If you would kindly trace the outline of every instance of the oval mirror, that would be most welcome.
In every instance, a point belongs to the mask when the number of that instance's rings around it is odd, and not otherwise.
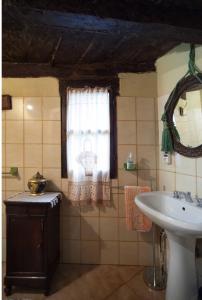
[[[202,85],[196,77],[191,75],[180,80],[171,94],[166,105],[166,112],[168,123],[169,129],[171,132],[173,143],[174,152],[175,151],[187,157],[197,157],[202,156]],[[172,129],[174,128],[173,123],[174,123],[179,134],[180,140],[176,135],[176,131]],[[201,81],[202,79],[202,75],[201,73],[197,75]]]

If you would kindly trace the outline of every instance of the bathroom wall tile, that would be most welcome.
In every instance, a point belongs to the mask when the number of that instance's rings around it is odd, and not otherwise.
[[[157,137],[156,143],[157,145],[161,145],[162,143],[162,138],[163,126],[163,122],[162,121],[158,121],[157,126],[157,130],[156,139]]]
[[[162,191],[171,191],[169,192],[176,190],[176,184],[175,186],[176,179],[175,181],[176,177],[176,174],[172,172],[162,171],[160,169],[159,174],[159,190]]]
[[[61,215],[68,216],[80,216],[80,208],[79,206],[75,206],[71,205],[67,199],[67,197],[65,194],[62,198],[61,205]]]
[[[138,265],[139,261],[138,252],[138,243],[136,242],[120,242],[120,264],[123,265]]]
[[[23,168],[18,168],[18,176],[16,177],[8,175],[9,176],[5,176],[6,184],[6,190],[13,191],[24,191],[24,173]],[[10,168],[8,168],[7,167],[6,172],[9,172]]]
[[[136,144],[136,122],[134,121],[118,121],[117,125],[118,133],[118,144],[127,144],[131,145],[132,144]]]
[[[126,224],[126,219],[124,218],[119,218],[119,240],[122,241],[137,241],[138,239],[138,235],[136,231],[128,230]]]
[[[32,143],[37,143],[41,144],[42,142],[42,121],[24,121],[24,141],[25,143],[29,143],[34,144]]]
[[[136,100],[137,119],[138,120],[154,120],[155,118],[154,103],[154,99],[152,98],[147,98],[137,97]]]
[[[177,153],[176,152],[175,156],[176,172],[179,173],[195,176],[196,176],[196,159],[192,158],[185,157]]]
[[[60,145],[43,145],[43,167],[46,168],[60,168],[61,166],[61,149]]]
[[[137,157],[138,157],[137,161],[138,165],[138,169],[156,169],[156,150],[155,146],[137,146]]]
[[[119,242],[113,241],[101,241],[101,245],[100,252],[101,258],[100,263],[103,264],[118,264],[119,262]]]
[[[99,219],[96,217],[82,217],[81,220],[81,239],[84,240],[98,240],[99,238]]]
[[[42,99],[39,97],[25,97],[24,100],[24,119],[27,120],[42,120]]]
[[[43,173],[44,177],[48,180],[46,188],[47,191],[61,191],[61,169],[59,168],[43,168]]]
[[[6,141],[6,122],[4,121],[2,121],[2,143],[5,143]]]
[[[41,175],[42,173],[42,169],[40,166],[39,168],[37,167],[33,168],[24,168],[24,189],[25,191],[29,191],[29,189],[27,185],[30,178],[32,178],[38,171]]]
[[[7,121],[6,124],[6,143],[23,143],[23,121]]]
[[[81,244],[81,263],[90,264],[99,264],[100,262],[100,242],[98,241],[82,241]]]
[[[175,155],[172,155],[171,157],[171,161],[168,165],[165,161],[163,157],[163,153],[164,154],[161,150],[161,147],[159,147],[159,169],[162,170],[166,171],[175,172]]]
[[[100,207],[100,216],[109,217],[117,217],[118,215],[118,194],[113,194],[113,196],[111,202],[111,206],[106,206]]]
[[[62,237],[63,239],[67,239],[80,240],[80,217],[64,217],[64,215],[61,221],[62,221]]]
[[[23,118],[23,97],[12,97],[12,108],[11,110],[7,110],[6,113],[6,120],[22,120]]]
[[[137,143],[140,145],[155,145],[156,141],[155,140],[155,122],[151,121],[138,121],[137,124]]]
[[[201,199],[202,197],[202,178],[198,177],[197,180],[197,194]]]
[[[117,102],[117,120],[134,120],[136,119],[135,106],[135,97],[118,97]]]
[[[141,186],[147,186],[151,187],[151,190],[154,191],[157,189],[157,175],[156,170],[138,170],[138,185]]]
[[[23,144],[6,144],[6,166],[9,167],[13,166],[18,167],[23,167]]]
[[[41,168],[42,166],[42,145],[38,144],[25,144],[24,149],[24,163],[25,167],[36,167]]]
[[[109,240],[111,241],[118,240],[118,219],[116,218],[107,218],[101,217],[100,220],[100,238],[103,240]]]
[[[131,171],[119,170],[118,173],[119,178],[119,182],[120,186],[131,185],[137,185],[137,171]]]
[[[61,142],[61,136],[60,125],[60,121],[43,121],[43,143],[48,144],[60,144]]]
[[[180,174],[176,173],[176,190],[188,192],[188,191],[192,193],[192,195],[195,195],[196,193],[196,177],[185,175]]]
[[[61,178],[61,190],[63,193],[67,193],[68,191],[68,178]]]
[[[134,162],[136,162],[136,145],[118,145],[118,168],[123,169],[123,165],[127,160],[129,153],[131,152],[133,155]]]
[[[93,217],[97,216],[98,218],[99,214],[99,207],[95,206],[87,205],[83,206],[81,206],[81,216],[86,216]]]
[[[2,112],[2,121],[5,121],[6,119],[6,111],[4,109]]]
[[[80,241],[76,240],[63,240],[62,255],[62,262],[65,263],[80,263],[80,250],[81,244],[80,246]]]
[[[2,187],[2,191],[5,191],[6,189],[6,177],[4,174],[2,177],[2,181],[1,185]],[[2,169],[2,172],[6,172],[6,168],[4,166]]]
[[[138,244],[139,250],[139,265],[150,266],[152,265],[152,243],[141,242]]]
[[[165,94],[167,95],[164,95],[158,98],[158,119],[160,122],[163,112],[164,114],[164,107],[168,99],[169,95],[170,94]]]
[[[43,100],[43,120],[60,120],[60,97],[44,97]]]
[[[119,217],[125,217],[125,205],[124,194],[119,194],[118,199],[119,197]]]
[[[140,232],[136,233],[138,234],[138,241],[141,242],[152,242],[152,230],[149,231],[151,232]]]
[[[202,177],[202,157],[201,157],[196,160],[197,166],[197,176]]]
[[[6,144],[2,144],[1,148],[2,152],[2,167],[5,167],[6,165]]]

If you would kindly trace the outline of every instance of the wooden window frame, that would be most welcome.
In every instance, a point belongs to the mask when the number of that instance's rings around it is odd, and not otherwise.
[[[117,115],[116,98],[119,94],[119,78],[114,78],[109,80],[89,80],[91,81],[83,80],[78,81],[76,80],[71,80],[59,79],[59,89],[61,101],[61,172],[62,178],[68,178],[67,165],[67,147],[66,142],[67,136],[66,132],[67,130],[66,126],[67,116],[67,87],[77,88],[90,87],[90,88],[99,87],[107,87],[109,92],[110,108],[110,178],[113,179],[117,178],[117,169],[118,171],[117,162]]]

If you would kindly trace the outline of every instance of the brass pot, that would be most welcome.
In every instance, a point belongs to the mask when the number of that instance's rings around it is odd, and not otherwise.
[[[29,179],[28,183],[28,187],[32,195],[40,195],[44,194],[44,190],[46,186],[47,180],[38,172],[30,179]]]

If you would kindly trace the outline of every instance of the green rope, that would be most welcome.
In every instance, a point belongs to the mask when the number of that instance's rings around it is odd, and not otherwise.
[[[180,79],[175,87],[171,93],[167,102],[164,108],[164,112],[161,119],[163,123],[162,141],[162,145],[161,150],[165,153],[173,153],[173,143],[171,135],[171,131],[173,132],[178,140],[180,140],[180,137],[176,127],[175,124],[168,126],[167,118],[166,114],[167,110],[167,108],[172,100],[172,96],[179,85],[181,81],[189,75],[194,75],[201,84],[202,82],[201,78],[199,78],[198,74],[201,73],[200,69],[196,66],[195,61],[195,45],[191,43],[190,48],[189,59],[188,66],[188,70],[186,74]],[[172,127],[170,131],[170,127]]]

